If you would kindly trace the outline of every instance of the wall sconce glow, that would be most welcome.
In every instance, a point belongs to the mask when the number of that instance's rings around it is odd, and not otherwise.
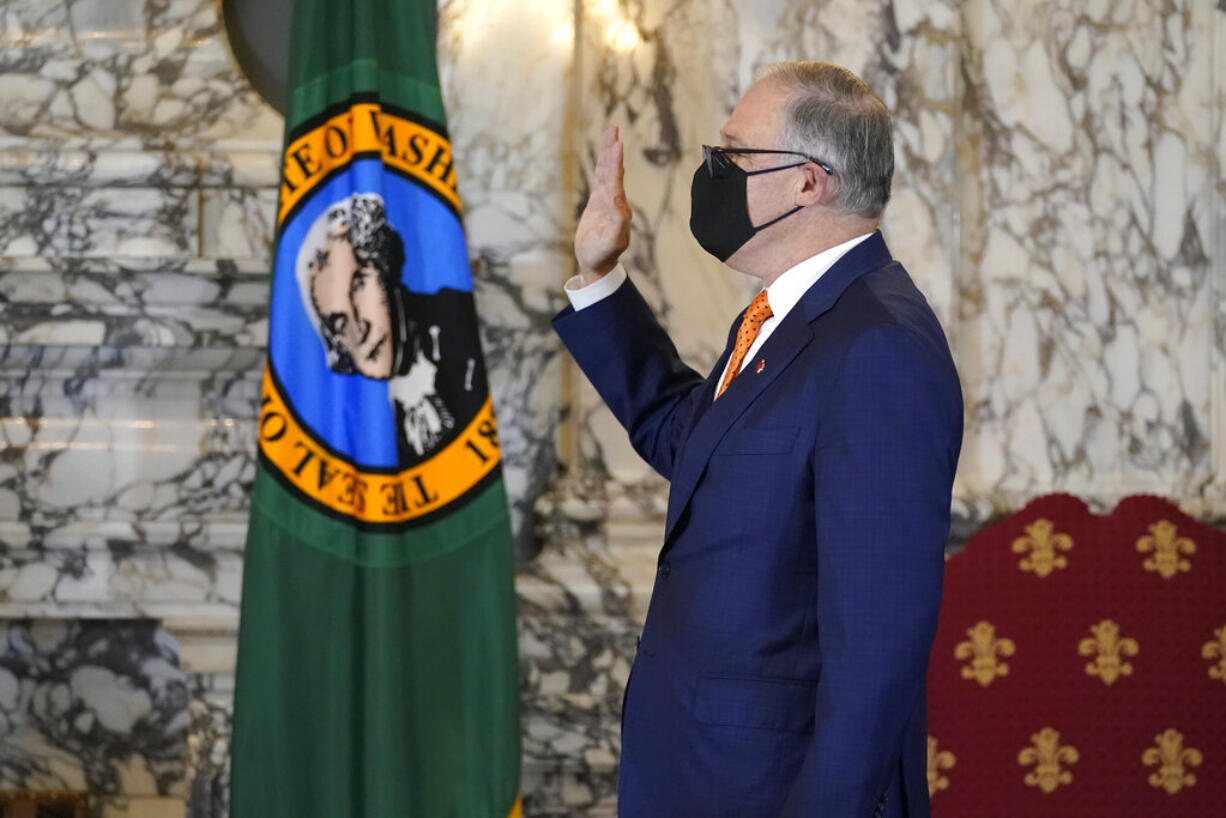
[[[624,21],[611,27],[609,38],[609,43],[612,48],[621,53],[629,53],[639,46],[642,41],[636,26],[631,21]]]
[[[567,53],[573,48],[575,32],[572,0],[534,0],[532,14],[524,14],[522,7],[508,0],[457,0],[444,7],[454,9],[454,16],[447,30],[463,32],[466,48],[481,49],[496,41],[498,47],[503,47],[506,42],[545,44],[556,51]]]
[[[555,27],[550,36],[550,42],[552,46],[559,50],[568,50],[573,47],[574,35],[574,28],[572,23],[568,21]]]
[[[587,8],[590,13],[595,16],[606,19],[617,18],[621,16],[621,10],[617,0],[588,0]]]

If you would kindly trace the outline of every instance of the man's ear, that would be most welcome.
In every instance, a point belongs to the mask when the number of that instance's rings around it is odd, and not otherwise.
[[[812,162],[808,162],[799,167],[802,172],[802,180],[795,194],[794,201],[795,205],[808,206],[816,204],[829,205],[833,200],[836,193],[837,185],[832,177],[816,164]]]

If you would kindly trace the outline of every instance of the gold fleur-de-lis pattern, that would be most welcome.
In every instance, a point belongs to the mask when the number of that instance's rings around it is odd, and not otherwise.
[[[1073,540],[1068,534],[1055,532],[1054,524],[1046,518],[1041,518],[1025,527],[1025,536],[1015,539],[1012,544],[1013,553],[1026,554],[1018,563],[1019,568],[1026,572],[1033,572],[1038,578],[1046,577],[1056,570],[1066,568],[1069,560],[1060,552],[1069,552],[1074,546]]]
[[[1204,644],[1201,651],[1202,658],[1210,660],[1217,660],[1216,664],[1210,666],[1208,673],[1210,678],[1218,680],[1226,684],[1226,625],[1213,631],[1215,639]]]
[[[1038,787],[1044,794],[1050,794],[1062,785],[1072,784],[1073,774],[1062,766],[1076,763],[1079,759],[1079,753],[1074,746],[1060,744],[1060,733],[1052,727],[1047,726],[1031,736],[1031,745],[1022,749],[1018,754],[1018,762],[1022,767],[1034,765],[1034,768],[1025,774],[1023,780],[1027,786]]]
[[[964,816],[985,815],[984,799],[998,794],[1020,813],[1039,815],[1043,803],[1067,815],[1166,815],[1179,804],[1178,814],[1226,816],[1226,684],[1226,532],[1199,523],[1169,502],[1150,496],[1122,500],[1114,513],[1100,514],[1076,497],[1063,494],[1036,500],[1021,513],[986,529],[965,548],[946,556],[944,595],[928,678],[927,786],[942,812]]]
[[[940,771],[951,769],[956,764],[956,759],[953,753],[947,750],[938,750],[938,740],[929,734],[927,741],[927,776],[928,788],[930,797],[938,791],[949,788],[949,780],[947,776],[942,775]]]
[[[1164,579],[1170,579],[1179,573],[1191,571],[1191,562],[1183,557],[1193,555],[1196,550],[1195,544],[1190,538],[1178,536],[1178,528],[1168,520],[1162,520],[1148,527],[1150,533],[1138,539],[1136,548],[1139,553],[1152,555],[1143,560],[1143,567],[1148,572],[1156,572]]]
[[[1190,787],[1196,785],[1196,776],[1187,770],[1187,766],[1200,766],[1203,761],[1203,755],[1197,748],[1187,748],[1183,746],[1184,736],[1173,727],[1154,737],[1156,746],[1146,749],[1142,755],[1142,761],[1145,766],[1150,767],[1157,765],[1158,769],[1148,777],[1150,786],[1163,788],[1168,795],[1174,795],[1185,787]]]
[[[955,648],[955,658],[961,661],[970,660],[961,670],[962,679],[976,680],[982,688],[989,686],[994,679],[1008,674],[1008,664],[997,661],[997,656],[1012,656],[1015,652],[1015,646],[1012,640],[1005,638],[996,638],[994,625],[986,621],[980,621],[966,631],[969,639],[958,644]]]
[[[1077,650],[1081,656],[1095,656],[1094,661],[1085,664],[1086,675],[1097,677],[1106,685],[1112,685],[1119,677],[1131,675],[1133,671],[1133,665],[1123,659],[1138,655],[1139,646],[1136,640],[1121,636],[1118,624],[1111,620],[1105,619],[1089,628],[1093,636],[1081,639]]]

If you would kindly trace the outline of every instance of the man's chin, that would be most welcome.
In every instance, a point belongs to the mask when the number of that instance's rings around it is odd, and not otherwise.
[[[392,376],[392,366],[393,362],[389,347],[389,339],[385,336],[356,356],[355,367],[359,373],[368,378],[379,380],[389,380]]]
[[[364,361],[362,364],[356,367],[358,373],[368,378],[378,380],[388,380],[392,377],[390,356],[387,360],[377,359]]]

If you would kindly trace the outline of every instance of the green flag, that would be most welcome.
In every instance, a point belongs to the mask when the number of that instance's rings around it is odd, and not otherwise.
[[[269,349],[258,419],[259,458],[245,555],[232,754],[233,818],[366,818],[518,815],[520,761],[512,545],[497,436],[477,330],[455,172],[437,77],[434,0],[297,0],[292,28],[290,87],[272,290]]]

